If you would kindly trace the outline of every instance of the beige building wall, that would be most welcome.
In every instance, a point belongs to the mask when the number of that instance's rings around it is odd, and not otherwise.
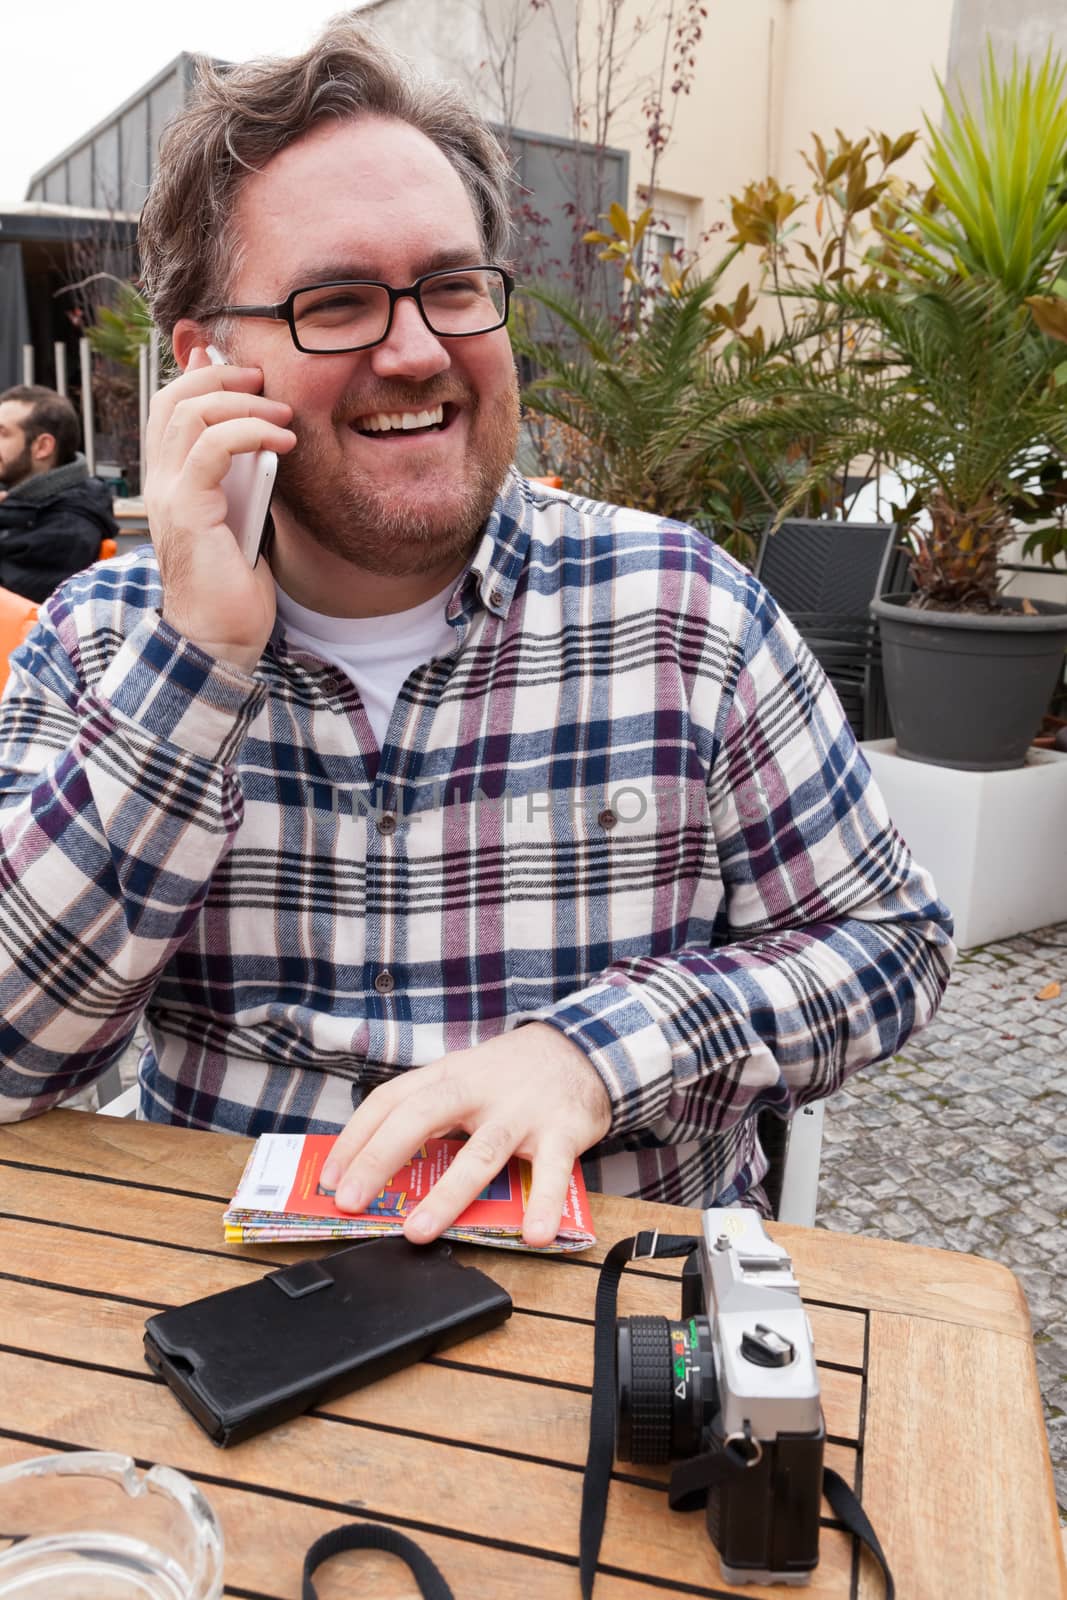
[[[361,14],[392,46],[415,60],[425,73],[455,81],[475,96],[478,106],[489,120],[534,132],[563,136],[571,135],[570,94],[560,55],[573,39],[576,15],[584,0],[552,0],[552,9],[534,9],[528,0],[365,0]],[[517,52],[509,47],[517,33]]]
[[[797,150],[810,146],[812,130],[829,142],[838,126],[852,140],[870,128],[896,136],[910,128],[924,129],[923,112],[940,121],[940,98],[934,75],[946,76],[954,5],[950,0],[779,0],[775,28],[780,34],[780,80],[774,91],[780,109],[773,150],[774,168],[781,181],[801,186],[806,172]],[[897,170],[920,181],[923,175],[922,150],[917,145]]]
[[[671,142],[657,170],[657,210],[690,249],[699,249],[705,229],[719,230],[706,247],[710,258],[717,254],[729,228],[728,195],[770,174],[803,190],[808,176],[797,151],[809,146],[812,130],[831,143],[836,126],[855,138],[871,127],[894,134],[922,126],[923,111],[936,115],[939,102],[934,73],[946,74],[955,0],[707,0],[709,14],[698,51],[692,93],[669,101],[675,113]],[[535,12],[525,0],[403,0],[372,0],[366,7],[368,21],[428,71],[454,79],[473,91],[486,115],[527,130],[569,137],[571,96],[561,55],[571,55],[576,21],[586,61],[594,55],[596,24],[605,0],[556,0]],[[609,131],[609,142],[630,153],[630,211],[639,209],[650,160],[640,106],[644,91],[658,78],[668,0],[624,0],[620,25],[633,44],[624,80],[616,86],[622,105]],[[512,107],[502,106],[493,64],[517,20],[522,26]],[[901,166],[902,173],[922,177],[922,156],[916,148]]]
[[[680,99],[672,139],[657,174],[657,188],[677,205],[685,197],[691,219],[689,245],[694,249],[704,228],[729,220],[728,196],[769,175],[803,193],[810,180],[799,151],[810,148],[813,131],[831,145],[838,127],[853,140],[872,128],[896,136],[910,128],[923,129],[923,112],[937,117],[940,100],[934,76],[946,74],[954,0],[720,0],[711,4],[691,95]],[[620,129],[619,142],[631,149],[632,205],[649,167],[638,125]],[[923,178],[922,151],[917,145],[897,169],[902,175]],[[641,69],[651,75],[656,39],[648,38]]]

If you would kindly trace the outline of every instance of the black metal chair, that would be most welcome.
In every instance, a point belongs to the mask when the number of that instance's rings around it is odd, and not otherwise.
[[[839,617],[831,614],[792,612],[791,619],[834,687],[852,729],[858,739],[887,738],[891,733],[882,672],[880,632],[876,621],[869,617]]]
[[[763,537],[754,570],[783,611],[790,617],[836,690],[852,730],[858,739],[884,738],[892,733],[882,676],[879,630],[868,609],[872,597],[910,586],[908,553],[896,544],[891,524],[836,523],[810,519],[791,519]]]
[[[800,518],[787,520],[774,532],[764,532],[754,571],[786,613],[819,613],[842,617],[864,617],[869,600],[882,592],[893,544],[892,525],[833,522]]]

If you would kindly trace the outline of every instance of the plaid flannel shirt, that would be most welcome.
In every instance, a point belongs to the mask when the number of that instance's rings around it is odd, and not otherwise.
[[[160,577],[150,550],[98,566],[59,589],[13,662],[0,712],[0,1120],[33,1115],[85,1085],[117,1058],[143,1013],[148,1042],[139,1067],[143,1116],[241,1133],[337,1129],[375,1083],[538,1018],[561,1030],[592,1060],[614,1105],[610,1135],[585,1160],[591,1186],[689,1205],[739,1199],[764,1173],[753,1113],[764,1105],[783,1112],[833,1091],[852,1070],[893,1053],[936,1010],[952,957],[949,916],[897,833],[821,669],[756,580],[690,527],[540,489],[511,473],[446,610],[455,648],[410,673],[380,752],[352,682],[274,633],[254,676],[208,656],[162,621]]]

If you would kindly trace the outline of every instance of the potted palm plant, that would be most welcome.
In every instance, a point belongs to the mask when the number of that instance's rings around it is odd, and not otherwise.
[[[900,307],[869,306],[887,359],[900,361],[900,378],[879,389],[866,429],[884,457],[908,464],[912,493],[906,515],[925,509],[924,523],[911,522],[915,597],[877,600],[890,698],[901,753],[941,764],[987,770],[1021,765],[1062,667],[1067,640],[1067,615],[1051,605],[1008,598],[1002,591],[1001,555],[1016,534],[1016,515],[1039,503],[1045,482],[1059,475],[1067,448],[1062,352],[1036,317],[1034,303],[1060,276],[1067,219],[1067,67],[1049,52],[1040,67],[999,74],[990,48],[983,77],[981,118],[964,101],[957,107],[942,86],[943,129],[928,124],[931,193],[926,206],[910,208],[886,240],[901,262]],[[1042,546],[1047,557],[1067,543],[1047,535]]]
[[[844,315],[861,319],[878,334],[877,353],[867,359],[880,373],[853,371],[827,402],[813,407],[823,427],[819,471],[844,453],[891,461],[909,493],[897,513],[912,551],[913,592],[886,595],[871,604],[880,626],[887,691],[900,754],[948,766],[992,770],[1021,765],[1056,681],[1067,647],[1067,608],[1006,596],[1002,591],[1001,554],[1016,537],[1015,509],[1038,491],[1045,462],[1067,454],[1067,408],[1055,377],[1063,356],[995,279],[974,279],[866,292],[844,289],[833,297]]]
[[[820,283],[808,292],[819,311],[865,333],[862,354],[828,377],[810,370],[778,393],[776,427],[786,420],[798,435],[814,441],[807,472],[784,509],[846,461],[861,458],[892,466],[907,490],[894,515],[912,552],[913,592],[887,595],[873,605],[881,630],[887,691],[900,754],[936,764],[980,771],[1021,766],[1062,667],[1067,640],[1067,608],[1005,596],[1001,563],[1021,509],[1036,507],[1067,456],[1063,350],[1050,335],[1047,290],[1060,281],[1067,228],[1067,68],[1049,54],[1040,68],[999,75],[990,54],[983,78],[983,117],[953,105],[944,88],[944,131],[928,123],[930,191],[902,206],[884,226],[879,265],[889,280],[880,286]],[[1053,530],[1042,540],[1045,556],[1067,549],[1062,531]]]

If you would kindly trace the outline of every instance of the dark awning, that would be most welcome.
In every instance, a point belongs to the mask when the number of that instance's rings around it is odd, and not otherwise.
[[[47,242],[62,243],[105,236],[117,242],[132,243],[136,238],[137,218],[130,214],[85,209],[41,202],[0,202],[0,242]]]

